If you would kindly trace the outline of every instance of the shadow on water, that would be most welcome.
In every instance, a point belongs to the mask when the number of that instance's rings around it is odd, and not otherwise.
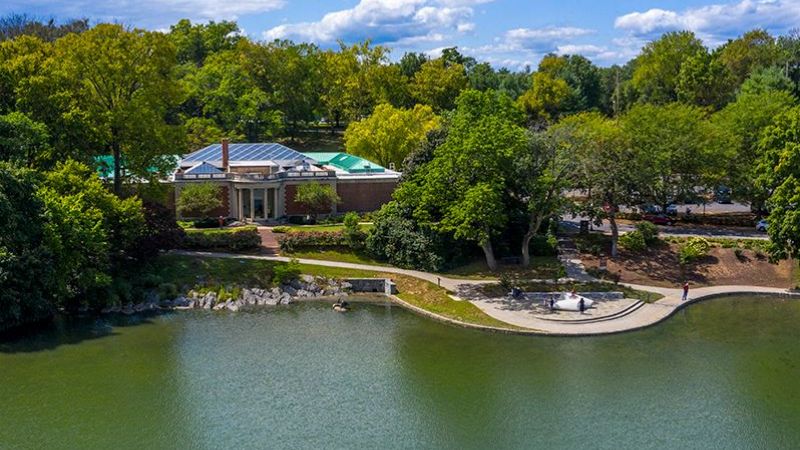
[[[146,325],[151,325],[156,317],[175,313],[171,311],[156,311],[139,313],[131,315],[116,314],[100,316],[88,315],[75,316],[71,315],[58,315],[52,321],[42,322],[6,332],[0,334],[0,353],[30,353],[54,349],[66,345],[74,345],[86,341],[104,338],[117,335],[113,328]]]

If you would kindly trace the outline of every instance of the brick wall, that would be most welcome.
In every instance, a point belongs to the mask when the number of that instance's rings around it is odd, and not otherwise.
[[[339,181],[337,184],[337,192],[342,201],[338,206],[338,212],[342,213],[351,211],[362,212],[366,212],[378,210],[384,204],[388,202],[392,199],[392,194],[398,184],[394,181],[379,182],[361,181],[345,182]]]

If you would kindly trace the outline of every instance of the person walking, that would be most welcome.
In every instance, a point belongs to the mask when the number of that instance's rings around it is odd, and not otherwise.
[[[688,299],[689,286],[689,282],[687,280],[683,285],[683,290],[682,301],[687,301]]]

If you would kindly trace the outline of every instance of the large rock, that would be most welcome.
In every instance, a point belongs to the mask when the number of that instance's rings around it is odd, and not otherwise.
[[[284,293],[280,296],[279,303],[279,304],[283,305],[287,305],[292,303],[293,301],[291,297],[288,293]]]

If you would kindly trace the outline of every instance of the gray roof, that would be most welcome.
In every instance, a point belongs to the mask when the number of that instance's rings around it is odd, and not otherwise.
[[[292,165],[305,160],[314,161],[304,155],[292,149],[280,144],[274,143],[231,143],[229,146],[229,162],[242,161],[274,161],[282,165]],[[184,156],[181,162],[184,165],[197,162],[208,161],[221,164],[222,156],[221,144],[213,144]]]
[[[198,174],[214,174],[223,173],[223,171],[213,165],[206,162],[203,162],[194,166],[193,166],[185,171],[185,173]]]

